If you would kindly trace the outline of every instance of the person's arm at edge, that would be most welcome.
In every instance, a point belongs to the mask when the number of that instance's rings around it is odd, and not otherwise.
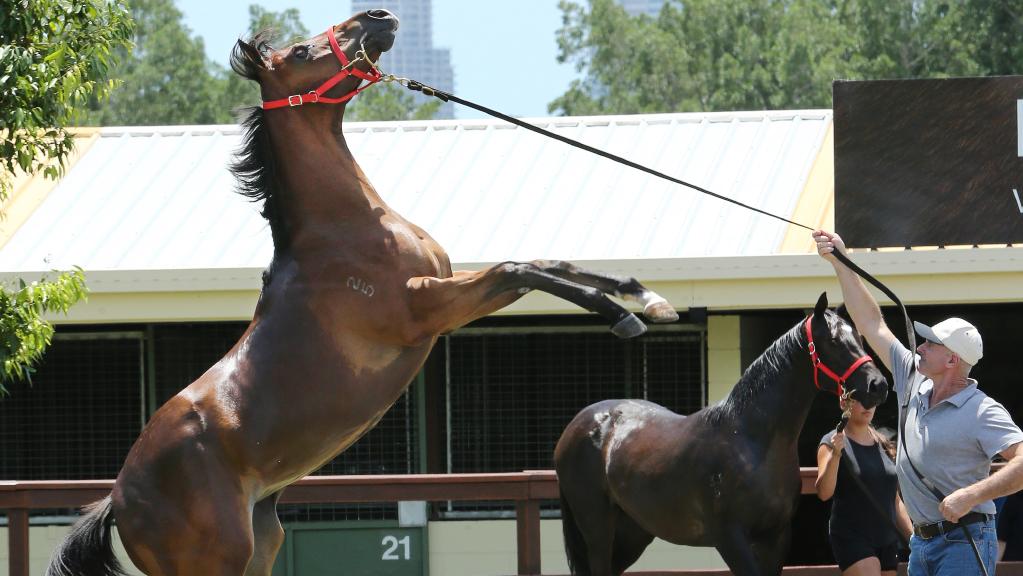
[[[833,252],[837,249],[847,254],[844,243],[839,235],[821,230],[816,230],[812,233],[820,256],[831,263],[835,270],[842,290],[843,300],[857,330],[866,340],[888,369],[892,370],[891,348],[893,343],[897,340],[884,321],[878,304],[856,273],[835,258]]]
[[[841,457],[841,451],[828,444],[821,444],[818,448],[817,456],[818,472],[815,484],[816,494],[821,501],[826,501],[832,498],[837,484],[837,474]]]
[[[913,532],[913,525],[900,494],[897,491],[896,496],[896,524],[899,529],[907,541],[909,540]]]
[[[1023,450],[1019,450],[1022,443],[1017,443],[1004,450],[1000,454],[1007,462],[1004,467],[984,479],[964,488],[955,491],[945,498],[939,506],[939,510],[947,520],[955,522],[968,513],[976,506],[989,500],[1008,495],[1023,489]]]

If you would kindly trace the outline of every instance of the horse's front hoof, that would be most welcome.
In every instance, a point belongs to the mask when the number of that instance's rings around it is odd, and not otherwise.
[[[679,317],[677,312],[668,301],[658,296],[657,299],[651,301],[646,304],[644,308],[643,313],[647,318],[656,323],[666,323],[678,321]]]
[[[647,326],[638,318],[633,314],[629,314],[611,328],[613,334],[623,339],[632,338],[641,335],[647,331]]]

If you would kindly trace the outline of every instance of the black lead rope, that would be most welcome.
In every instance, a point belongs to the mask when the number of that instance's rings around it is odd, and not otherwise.
[[[451,101],[474,109],[526,129],[636,169],[722,200],[784,222],[813,231],[812,228],[786,218],[749,205],[671,176],[643,165],[606,151],[591,146],[574,139],[563,136],[486,107],[425,85],[415,80],[399,79],[400,83],[410,90],[419,91],[428,96],[433,96],[445,102]]]
[[[387,81],[396,81],[408,89],[421,92],[425,95],[435,97],[444,102],[455,102],[531,131],[608,159],[716,198],[810,231],[815,229],[805,225],[727,197],[608,152],[555,133],[486,107],[434,88],[414,80],[390,76],[383,79]],[[844,254],[835,249],[834,256],[865,280],[877,288],[891,299],[898,307],[904,318],[910,352],[915,353],[916,345],[915,332],[911,321],[901,300],[886,286],[854,263]],[[904,408],[900,401],[900,443],[905,457],[911,468],[921,481],[941,502],[945,497],[934,485],[922,476],[910,459],[903,443],[905,414],[908,409],[908,399],[911,391],[907,389],[907,403]],[[962,529],[972,547],[979,565],[984,576],[988,576],[987,570],[974,539],[966,526],[957,523]],[[911,371],[909,380],[912,380],[914,367]],[[901,535],[896,528],[896,534]]]

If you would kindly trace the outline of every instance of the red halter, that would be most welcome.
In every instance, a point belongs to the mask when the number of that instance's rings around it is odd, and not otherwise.
[[[819,371],[823,372],[837,383],[837,388],[836,395],[842,396],[844,393],[844,389],[843,385],[848,378],[859,367],[868,362],[872,362],[872,358],[868,355],[864,355],[855,360],[849,368],[840,376],[824,364],[817,353],[812,334],[811,326],[811,322],[813,315],[810,315],[805,322],[806,333],[809,341],[808,346],[810,357],[814,370],[814,384],[818,389],[822,389],[819,383]]]
[[[370,62],[370,70],[366,72],[353,67],[354,61],[350,64],[348,59],[341,50],[334,35],[333,26],[326,31],[332,50],[342,65],[342,69],[316,89],[305,94],[298,94],[275,100],[263,101],[262,106],[264,110],[279,108],[287,106],[291,107],[298,106],[308,103],[318,103],[337,104],[349,101],[356,95],[382,79],[382,73]],[[369,83],[340,97],[326,97],[322,95],[348,76],[354,76]],[[364,58],[369,61],[368,55],[362,50],[363,56],[356,57],[356,62],[360,59]]]

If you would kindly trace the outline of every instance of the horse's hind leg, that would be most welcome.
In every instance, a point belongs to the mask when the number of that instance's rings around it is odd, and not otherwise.
[[[604,499],[594,502],[588,502],[588,506],[573,506],[573,513],[576,519],[576,523],[582,533],[586,544],[587,560],[589,572],[577,572],[581,576],[618,576],[622,573],[613,569],[613,547],[617,521],[621,510],[608,500],[605,494]]]
[[[542,270],[570,281],[589,286],[595,287],[608,294],[612,294],[625,300],[635,301],[644,306],[643,314],[652,321],[657,323],[672,322],[678,320],[679,316],[672,306],[662,297],[645,287],[635,278],[591,271],[580,268],[567,261],[556,261],[539,260],[531,262]]]
[[[566,508],[562,522],[572,522],[577,531],[571,535],[566,526],[566,553],[576,576],[618,576],[612,565],[613,548],[616,534],[616,524],[622,513],[607,491],[601,449],[591,441],[590,433],[593,421],[591,409],[585,409],[576,416],[566,428],[556,446],[554,459],[562,500]],[[579,545],[580,536],[584,546]]]
[[[275,560],[280,547],[284,541],[285,535],[276,511],[276,505],[281,492],[278,492],[256,503],[253,509],[252,518],[254,541],[253,555],[243,576],[269,576],[272,572]]]
[[[628,310],[608,299],[600,289],[582,285],[543,271],[531,263],[506,262],[480,272],[456,272],[451,278],[415,277],[408,281],[412,316],[417,326],[412,330],[420,339],[453,330],[510,304],[530,290],[540,290],[569,301],[585,309],[598,313],[609,322],[613,333],[622,338],[638,336],[646,331],[646,326]]]
[[[214,496],[201,496],[189,501],[187,509],[182,509],[183,514],[168,513],[155,516],[131,516],[129,526],[118,525],[125,547],[137,568],[149,576],[242,576],[251,557],[253,543],[249,520],[239,502],[230,503],[238,514],[225,514],[225,502]]]
[[[717,544],[716,548],[731,571],[736,576],[770,576],[761,572],[758,560],[752,549],[752,542],[748,535],[739,527],[728,527],[717,538]]]
[[[788,552],[791,534],[790,524],[786,524],[775,530],[759,535],[753,545],[753,551],[760,569],[760,574],[771,576],[781,574],[785,559]]]
[[[636,523],[633,519],[623,512],[618,515],[613,544],[612,565],[614,574],[622,573],[637,561],[655,537],[647,532]]]
[[[221,451],[199,452],[185,449],[182,455],[194,457],[173,460],[177,470],[173,481],[168,480],[167,467],[160,467],[158,472],[141,469],[128,460],[119,477],[113,494],[114,514],[124,547],[137,567],[148,576],[243,576],[253,554],[253,521],[250,501],[238,488],[237,476],[224,466]]]

